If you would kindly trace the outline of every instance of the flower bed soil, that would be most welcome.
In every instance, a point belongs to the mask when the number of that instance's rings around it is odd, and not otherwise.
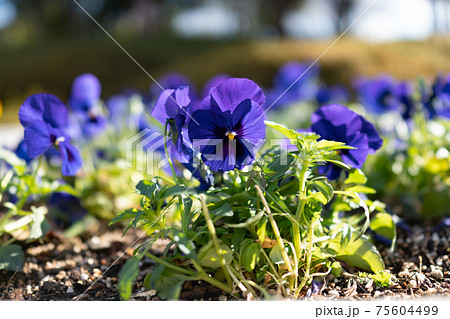
[[[134,247],[145,238],[140,230],[130,231],[122,237],[122,230],[117,228],[112,230],[102,226],[76,238],[66,238],[60,234],[53,233],[47,236],[43,243],[22,244],[25,252],[26,262],[22,272],[0,271],[0,300],[121,300],[117,290],[118,274],[122,265],[131,255]],[[370,300],[383,298],[406,299],[428,296],[450,296],[450,226],[435,230],[430,226],[417,225],[412,227],[412,234],[400,229],[398,235],[397,248],[393,253],[386,246],[378,246],[383,256],[387,268],[396,278],[395,283],[389,287],[377,287],[371,279],[363,282],[354,275],[347,274],[337,280],[326,279],[321,287],[303,292],[301,297],[322,300],[345,298],[359,300]],[[180,298],[184,300],[231,300],[235,298],[203,282],[185,282]],[[133,289],[132,300],[160,300],[154,290],[147,291],[142,286],[145,275],[153,270],[155,263],[149,259],[142,259],[141,264],[141,272]],[[153,253],[157,254],[162,251],[163,245],[154,247]],[[269,293],[276,298],[277,292],[269,289]],[[345,268],[351,273],[356,274],[356,270]]]

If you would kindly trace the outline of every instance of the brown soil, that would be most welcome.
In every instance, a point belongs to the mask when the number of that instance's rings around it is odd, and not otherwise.
[[[121,229],[109,229],[101,227],[80,238],[66,238],[61,235],[53,233],[48,236],[42,244],[38,243],[23,246],[26,256],[26,262],[22,272],[0,271],[0,300],[121,300],[116,288],[121,266],[132,253],[134,247],[143,242],[145,236],[138,230],[130,230],[123,238]],[[392,253],[387,246],[378,245],[386,263],[386,267],[395,277],[394,284],[389,287],[377,287],[372,280],[363,281],[355,275],[347,274],[337,280],[325,278],[324,283],[318,291],[305,291],[301,297],[323,300],[345,298],[364,300],[383,298],[405,299],[441,295],[450,296],[450,226],[434,231],[431,226],[423,226],[415,225],[410,234],[400,229],[398,234],[397,249]],[[186,282],[179,299],[188,300],[229,300],[236,299],[203,282]],[[155,290],[146,291],[142,286],[145,275],[153,270],[155,263],[151,260],[146,258],[141,261],[141,272],[133,289],[132,300],[159,300]],[[154,253],[162,252],[162,247],[154,247]],[[346,268],[350,273],[357,274],[357,270]],[[275,289],[268,292],[276,296]]]

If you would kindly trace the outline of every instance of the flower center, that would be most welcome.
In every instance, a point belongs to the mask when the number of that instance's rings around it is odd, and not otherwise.
[[[59,137],[58,137],[55,142],[56,145],[58,145],[63,142],[65,141],[65,137],[63,136]]]
[[[237,134],[237,133],[233,131],[229,132],[231,131],[227,131],[225,134],[225,136],[226,136],[231,140],[233,140]]]

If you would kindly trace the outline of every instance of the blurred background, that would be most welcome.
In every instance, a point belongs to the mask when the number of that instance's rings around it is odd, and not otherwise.
[[[414,79],[421,75],[429,77],[450,71],[450,0],[321,0],[89,0],[77,0],[151,75],[157,78],[170,70],[186,74],[198,87],[216,73],[226,73],[233,76],[250,78],[265,86],[270,86],[275,72],[284,62],[292,60],[313,61],[340,35],[359,18],[358,22],[320,60],[321,75],[328,84],[342,83],[349,85],[355,76],[388,73],[399,79]],[[51,92],[66,100],[75,75],[87,72],[96,74],[102,83],[104,97],[128,88],[135,88],[144,92],[149,90],[152,81],[80,8],[74,0],[0,0],[0,101],[4,112],[0,122],[17,122],[17,111],[26,96],[38,92]]]

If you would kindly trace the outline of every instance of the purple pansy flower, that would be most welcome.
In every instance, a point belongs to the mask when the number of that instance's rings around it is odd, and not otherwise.
[[[167,144],[170,155],[182,163],[187,163],[191,161],[193,155],[192,148],[187,136],[187,129],[186,125],[190,107],[191,100],[189,96],[190,92],[189,87],[180,87],[175,90],[168,89],[161,93],[151,113],[151,115],[163,125],[168,125],[168,130],[170,138]]]
[[[82,111],[87,112],[93,109],[94,106],[96,105],[100,98],[101,92],[101,86],[100,82],[96,76],[90,73],[86,73],[76,77],[72,84],[71,95],[69,102],[70,106],[73,111]]]
[[[349,99],[349,92],[347,88],[343,86],[337,85],[334,86],[324,87],[319,88],[316,95],[316,100],[319,105],[319,106],[326,105],[333,103],[346,103]]]
[[[268,91],[267,102],[266,107],[270,107],[273,103],[272,110],[289,104],[302,101],[314,99],[318,89],[318,84],[319,68],[315,65],[311,67],[307,64],[294,61],[285,64],[280,68],[274,79],[274,84],[272,89]]]
[[[87,210],[82,204],[79,198],[75,196],[65,193],[59,192],[55,192],[49,197],[48,202],[49,212],[53,220],[64,225],[68,226],[80,220],[87,214]]]
[[[68,112],[66,106],[56,97],[50,94],[36,94],[27,98],[19,111],[19,118],[21,123],[24,127],[24,140],[26,147],[26,151],[30,158],[33,158],[41,155],[53,147],[58,149],[61,157],[62,167],[62,175],[69,176],[75,175],[82,165],[82,160],[78,151],[70,142],[70,139],[65,131],[68,119]]]
[[[340,154],[344,163],[354,168],[361,168],[366,160],[368,154],[372,154],[382,146],[383,142],[374,126],[362,116],[350,110],[345,106],[334,104],[335,105],[322,106],[311,115],[312,126],[310,128],[311,131],[320,135],[323,139],[336,141],[345,143],[346,145],[354,147],[356,149],[341,150]],[[328,165],[324,172],[322,168],[322,173],[327,172],[328,179],[335,179],[339,177],[340,169],[334,165]]]
[[[441,75],[437,77],[431,88],[431,92],[427,94],[426,91],[423,95],[422,99],[425,106],[428,112],[429,119],[437,116],[441,116],[446,118],[450,118],[450,74],[445,77]]]
[[[71,109],[73,112],[69,115],[70,129],[69,133],[72,138],[77,138],[84,137],[90,139],[102,132],[106,127],[106,119],[97,112],[96,107],[100,99],[101,91],[101,84],[97,77],[93,74],[87,73],[79,76],[73,81],[71,95],[69,102]]]
[[[232,78],[224,82],[213,89],[208,97],[204,99],[200,105],[193,110],[191,119],[188,124],[189,137],[195,147],[201,154],[203,162],[214,171],[227,171],[235,169],[241,169],[245,166],[251,164],[255,158],[255,148],[261,145],[265,136],[265,127],[262,106],[265,101],[263,90],[253,82],[247,79]]]
[[[187,77],[182,74],[174,72],[169,72],[164,75],[160,78],[158,78],[158,84],[154,83],[151,85],[150,90],[152,96],[160,96],[162,92],[163,94],[163,90],[171,89],[176,89],[183,86],[190,87],[191,95],[194,91],[194,87],[191,82]]]
[[[383,75],[373,79],[359,78],[355,83],[355,87],[358,91],[361,102],[369,111],[375,114],[380,114],[391,111],[400,111],[404,119],[408,119],[412,116],[413,108],[412,96],[413,88],[408,82],[397,82],[389,76]]]

